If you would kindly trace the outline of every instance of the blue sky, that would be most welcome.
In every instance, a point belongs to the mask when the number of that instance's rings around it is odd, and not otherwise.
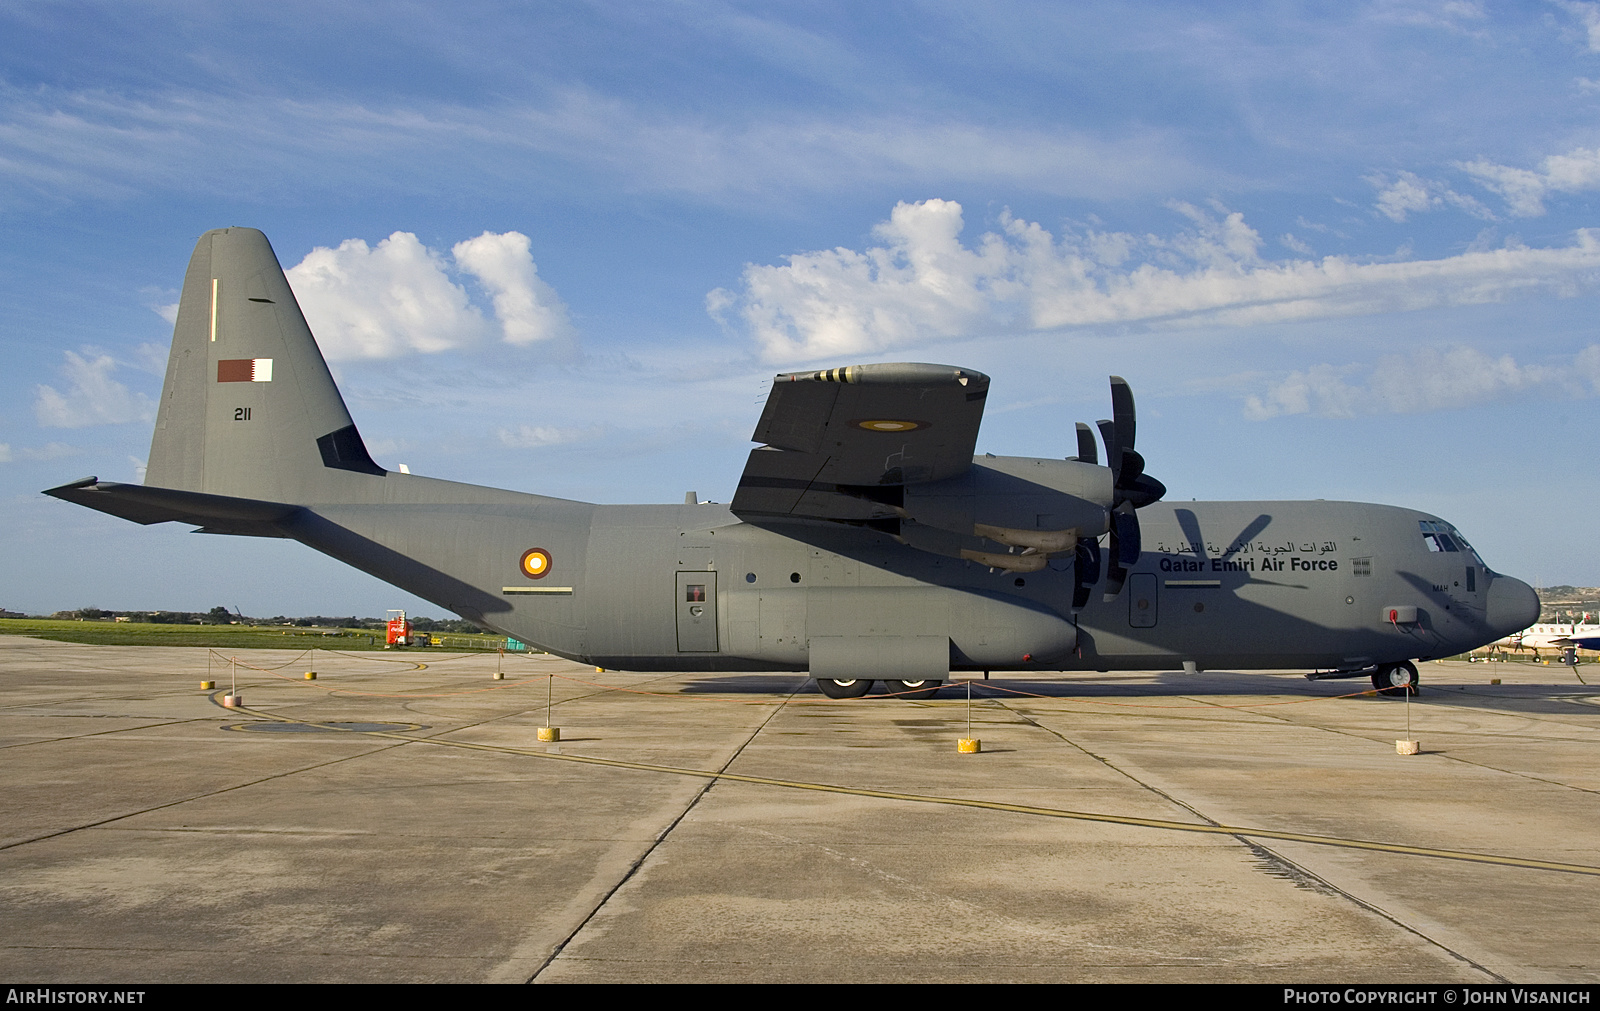
[[[1493,567],[1539,583],[1600,584],[1600,481],[1593,463],[1600,389],[1600,4],[1560,3],[1183,4],[815,3],[467,4],[0,3],[0,558],[0,607],[37,612],[76,607],[205,609],[220,603],[253,614],[437,611],[291,543],[197,536],[170,524],[142,529],[37,494],[81,475],[136,481],[145,458],[179,281],[197,235],[222,224],[260,227],[275,245],[375,457],[419,473],[608,503],[730,498],[771,374],[799,367],[899,360],[954,363],[995,377],[979,451],[1057,457],[1074,453],[1072,423],[1108,414],[1107,374],[1127,376],[1140,402],[1140,449],[1174,498],[1355,499],[1424,508],[1460,526]]]

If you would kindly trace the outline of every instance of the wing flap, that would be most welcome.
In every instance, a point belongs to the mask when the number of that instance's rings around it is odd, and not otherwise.
[[[839,384],[823,382],[784,382],[780,376],[775,382],[751,440],[777,449],[805,453],[815,453],[820,450],[840,389]]]

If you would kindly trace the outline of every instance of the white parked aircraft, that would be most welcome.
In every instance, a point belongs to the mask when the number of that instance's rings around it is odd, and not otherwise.
[[[1494,649],[1519,651],[1524,649],[1532,651],[1536,660],[1540,649],[1561,651],[1572,648],[1600,651],[1600,625],[1591,621],[1592,615],[1584,612],[1581,622],[1536,624],[1524,630],[1498,640],[1490,646]]]

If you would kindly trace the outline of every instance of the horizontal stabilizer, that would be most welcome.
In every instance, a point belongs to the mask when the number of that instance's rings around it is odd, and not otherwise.
[[[280,530],[279,523],[300,510],[298,506],[163,488],[100,481],[94,476],[48,490],[45,494],[144,525],[170,521],[194,524],[209,532],[264,536],[289,536]]]

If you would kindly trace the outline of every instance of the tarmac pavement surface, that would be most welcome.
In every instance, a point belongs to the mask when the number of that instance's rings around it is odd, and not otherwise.
[[[1369,695],[1370,683],[1262,673],[1124,673],[998,679],[928,701],[824,699],[805,676],[607,673],[544,655],[244,650],[231,656],[195,648],[99,647],[0,635],[0,973],[27,983],[234,981],[735,981],[1600,982],[1600,667],[1456,662],[1422,665],[1423,693],[1412,702]],[[233,676],[246,708],[221,707]],[[982,753],[958,754],[969,721]],[[1420,756],[1396,755],[1399,738],[1420,740]],[[546,722],[562,729],[558,745],[536,741]]]

